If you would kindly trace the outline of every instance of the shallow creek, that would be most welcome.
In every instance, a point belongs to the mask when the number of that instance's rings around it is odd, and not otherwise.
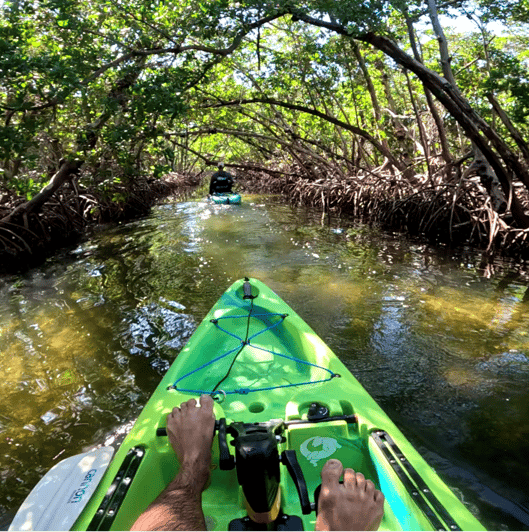
[[[524,266],[500,261],[485,269],[479,253],[434,248],[356,224],[344,218],[324,218],[308,209],[291,207],[267,196],[245,196],[241,206],[214,206],[198,200],[157,206],[149,217],[99,231],[82,245],[61,254],[25,274],[0,278],[0,529],[6,529],[19,504],[47,469],[63,458],[104,442],[112,443],[126,432],[164,373],[210,307],[233,281],[245,275],[261,279],[293,307],[338,355],[429,462],[489,529],[529,530],[529,276]]]

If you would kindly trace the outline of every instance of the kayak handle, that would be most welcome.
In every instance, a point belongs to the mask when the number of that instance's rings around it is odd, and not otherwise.
[[[215,427],[218,432],[219,456],[219,466],[221,470],[230,470],[234,469],[235,465],[235,461],[229,450],[227,439],[227,425],[226,418],[222,418],[216,422]]]
[[[227,427],[226,418],[215,420],[214,435],[218,430],[219,453],[219,462],[221,470],[232,470],[235,466],[234,457],[230,454],[227,442]],[[167,431],[166,427],[160,427],[156,429],[156,437],[162,437],[167,436]]]
[[[309,424],[313,424],[326,422],[339,421],[344,421],[347,423],[358,423],[358,417],[354,414],[348,414],[344,415],[329,416],[325,418],[309,419],[297,419],[288,421],[284,421],[283,424],[286,430],[292,425]]]
[[[252,293],[252,288],[247,277],[245,277],[245,281],[243,284],[243,299],[254,299],[258,296],[253,296]]]
[[[293,450],[284,450],[281,455],[281,461],[286,467],[297,489],[300,501],[303,516],[304,515],[308,515],[316,508],[315,503],[311,504],[309,498],[306,482],[301,468],[297,459],[296,452]]]

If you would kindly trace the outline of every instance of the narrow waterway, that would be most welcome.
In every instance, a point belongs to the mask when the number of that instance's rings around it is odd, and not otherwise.
[[[199,201],[166,204],[155,208],[149,217],[99,232],[91,240],[22,275],[0,278],[0,529],[6,529],[19,504],[48,468],[63,458],[104,442],[111,443],[126,431],[193,330],[224,290],[235,280],[248,275],[264,281],[304,318],[339,356],[430,463],[488,529],[529,530],[529,275],[519,266],[500,261],[484,269],[479,253],[434,249],[337,218],[325,219],[307,209],[290,207],[268,196],[246,196],[241,206],[215,206]]]

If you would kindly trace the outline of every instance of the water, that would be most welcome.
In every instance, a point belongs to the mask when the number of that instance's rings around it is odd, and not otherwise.
[[[255,276],[270,286],[308,322],[346,364],[436,470],[489,529],[529,530],[529,386],[529,329],[528,276],[524,268],[500,261],[484,268],[480,255],[470,250],[455,253],[433,248],[338,219],[324,220],[310,209],[293,208],[268,197],[247,196],[242,206],[212,206],[202,202],[171,203],[157,207],[149,217],[99,232],[88,242],[23,275],[0,278],[0,528],[6,528],[19,504],[47,469],[65,457],[120,438],[126,432],[175,356],[214,302],[233,281],[244,276]]]

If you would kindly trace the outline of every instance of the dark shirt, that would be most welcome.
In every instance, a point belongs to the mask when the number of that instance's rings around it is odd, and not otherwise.
[[[210,194],[221,193],[231,193],[233,184],[234,183],[233,178],[229,173],[224,170],[219,170],[212,175],[209,192]]]

